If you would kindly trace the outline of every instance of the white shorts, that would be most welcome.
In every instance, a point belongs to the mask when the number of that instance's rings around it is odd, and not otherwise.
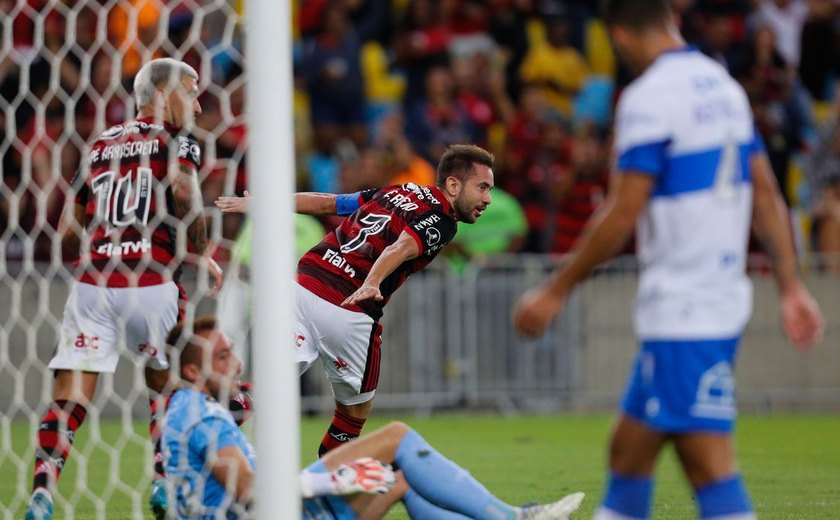
[[[382,326],[366,314],[348,310],[327,302],[298,284],[296,290],[295,310],[296,332],[296,357],[300,375],[308,370],[317,358],[321,358],[327,378],[331,385],[336,401],[346,405],[352,405],[366,402],[373,398],[378,383]]]
[[[179,300],[183,299],[181,287],[174,282],[144,287],[122,288],[111,288],[76,282],[71,288],[64,311],[60,336],[55,355],[49,365],[49,369],[62,369],[104,373],[113,373],[116,369],[120,354],[120,345],[124,344],[137,362],[156,370],[164,370],[170,367],[166,356],[165,342],[167,334],[180,318]]]

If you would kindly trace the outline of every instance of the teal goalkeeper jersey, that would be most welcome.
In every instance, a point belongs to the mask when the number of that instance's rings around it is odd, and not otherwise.
[[[174,394],[164,417],[162,437],[162,447],[167,478],[174,489],[176,501],[175,508],[178,518],[218,518],[216,513],[223,512],[223,518],[233,519],[240,518],[244,512],[235,500],[211,474],[208,460],[211,455],[228,446],[235,445],[243,451],[253,470],[256,466],[255,452],[227,409],[208,395],[192,389],[181,389]]]

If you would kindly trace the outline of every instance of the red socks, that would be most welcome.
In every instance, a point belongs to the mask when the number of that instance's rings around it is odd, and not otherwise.
[[[318,452],[319,458],[329,451],[345,443],[355,439],[359,436],[366,420],[352,417],[336,409],[333,421],[323,438]]]
[[[76,431],[84,421],[87,413],[85,407],[73,402],[64,400],[57,400],[52,403],[40,423],[37,435],[38,445],[36,449],[33,482],[33,489],[43,488],[50,489],[57,481],[70,452]]]

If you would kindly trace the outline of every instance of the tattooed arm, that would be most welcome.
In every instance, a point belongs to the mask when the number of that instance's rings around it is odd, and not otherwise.
[[[223,272],[216,262],[212,259],[208,245],[208,237],[205,220],[203,214],[203,206],[196,171],[192,166],[179,162],[171,183],[171,188],[174,204],[175,216],[187,226],[186,234],[200,258],[199,265],[206,267],[214,282],[211,294],[215,294],[221,287],[223,280]]]

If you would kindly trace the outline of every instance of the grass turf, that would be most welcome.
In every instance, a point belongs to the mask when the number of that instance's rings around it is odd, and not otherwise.
[[[426,419],[411,419],[407,421],[433,444],[437,449],[467,469],[501,499],[516,504],[536,499],[545,503],[575,490],[588,493],[577,518],[590,518],[599,501],[603,487],[607,439],[611,421],[608,416],[568,415],[506,419],[490,415],[444,415]],[[771,415],[740,418],[736,438],[740,463],[760,519],[813,519],[836,518],[840,509],[840,416]],[[79,432],[74,450],[62,475],[56,518],[65,518],[72,509],[74,518],[85,519],[100,517],[111,519],[151,517],[147,510],[150,464],[146,454],[146,424],[138,420],[125,429],[119,421],[103,421],[97,433],[86,423]],[[33,434],[27,422],[4,422],[0,444],[0,518],[23,518],[31,476],[32,453],[29,444]],[[654,519],[689,518],[697,516],[690,493],[680,474],[673,453],[669,449],[660,460],[655,491]],[[301,450],[303,463],[312,462],[328,418],[304,419],[301,426]],[[388,422],[376,415],[364,429],[368,432]],[[387,519],[404,519],[408,517],[401,506],[391,512]],[[86,468],[79,464],[80,452],[89,458]],[[88,489],[76,485],[86,479]]]

